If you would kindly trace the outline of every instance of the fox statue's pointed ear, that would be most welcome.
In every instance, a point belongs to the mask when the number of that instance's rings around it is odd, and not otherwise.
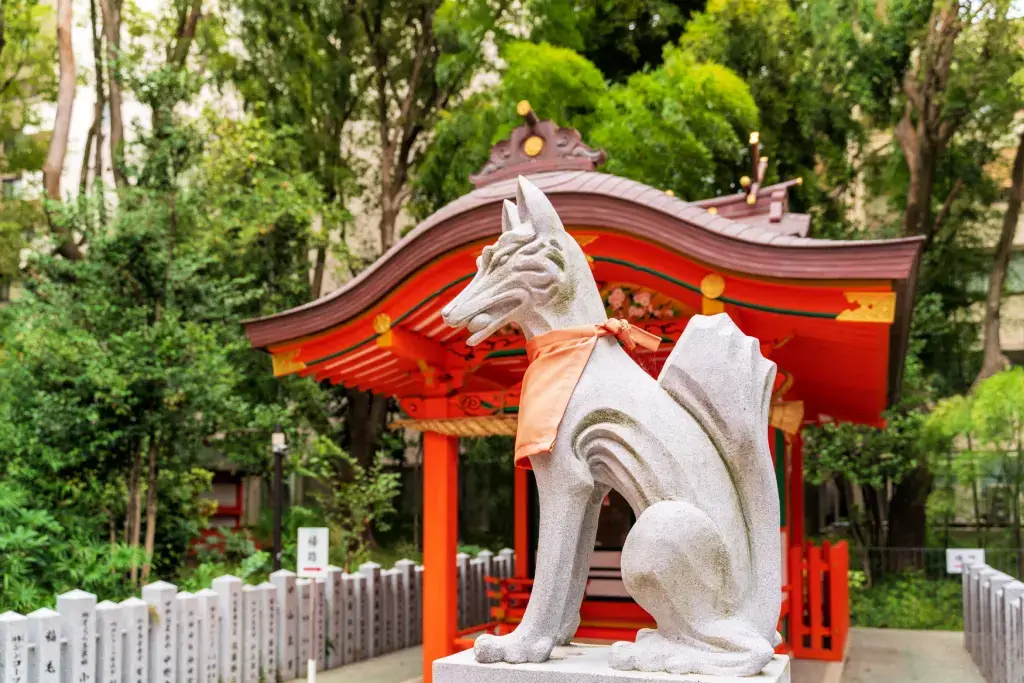
[[[517,215],[516,205],[508,200],[504,200],[502,211],[502,233],[510,232],[516,228],[519,223]]]
[[[517,201],[516,206],[520,223],[528,223],[537,234],[544,235],[564,230],[560,220],[551,203],[542,191],[521,175],[517,181]]]

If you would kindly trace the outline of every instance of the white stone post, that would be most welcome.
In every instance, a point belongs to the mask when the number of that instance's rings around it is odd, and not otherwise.
[[[123,609],[119,604],[109,601],[103,601],[96,606],[98,640],[97,651],[97,677],[98,683],[122,683],[122,668],[124,655],[122,643]]]
[[[341,666],[342,662],[344,645],[343,614],[344,610],[342,577],[343,573],[342,568],[331,565],[327,570],[326,600],[327,604],[327,623],[326,628],[327,652],[326,668],[335,668]]]
[[[41,683],[60,683],[61,667],[61,652],[59,636],[61,625],[61,615],[52,609],[41,608],[28,615],[28,632],[30,641],[34,642],[36,650],[35,657],[30,660],[28,673],[30,681]]]
[[[154,612],[150,637],[150,671],[152,683],[177,683],[177,637],[176,598],[177,588],[172,584],[161,581],[142,587],[142,599],[150,605]]]
[[[150,622],[149,606],[146,602],[136,597],[131,597],[121,602],[126,633],[124,660],[124,675],[126,683],[149,683],[149,644]]]
[[[275,587],[277,591],[279,617],[278,642],[279,680],[284,681],[290,680],[299,676],[298,647],[298,611],[296,579],[295,573],[288,570],[279,570],[270,574],[270,581]]]
[[[26,683],[28,671],[28,621],[26,617],[11,610],[0,615],[0,671],[2,683]]]
[[[394,610],[394,634],[395,650],[401,650],[408,647],[408,622],[409,618],[408,609],[407,573],[403,567],[396,562],[395,566],[392,571]]]
[[[470,573],[469,568],[470,556],[465,553],[459,553],[456,555],[457,575],[457,598],[458,602],[457,609],[457,626],[459,630],[467,627],[469,618],[469,577]]]
[[[312,583],[310,579],[298,578],[296,582],[298,603],[298,658],[302,670],[305,671],[313,646],[311,635],[311,624],[313,617],[310,610],[310,597],[312,589]]]
[[[64,674],[72,683],[96,683],[96,623],[95,608],[97,603],[96,596],[90,593],[76,589],[58,596],[57,601],[57,610],[61,615],[61,636],[67,640],[67,660],[63,664],[67,667]]]
[[[423,567],[418,565],[415,569],[415,592],[417,603],[416,613],[417,615],[417,620],[415,624],[415,643],[420,644],[423,640]]]
[[[276,683],[278,679],[277,655],[279,622],[278,596],[276,587],[267,581],[257,586],[259,593],[261,620],[260,644],[261,660],[260,668],[263,683]]]
[[[198,596],[186,591],[176,594],[176,601],[178,625],[177,654],[177,662],[178,680],[182,683],[199,683],[201,679],[200,656],[200,608]]]
[[[363,600],[363,616],[366,621],[365,630],[366,634],[365,647],[366,658],[372,658],[381,654],[382,644],[381,612],[382,602],[380,572],[380,565],[373,562],[368,562],[360,565],[359,570],[366,580],[362,594]]]
[[[229,575],[216,578],[212,581],[213,590],[219,595],[219,605],[221,629],[220,649],[221,683],[242,683],[242,645],[244,637],[242,629],[242,580],[236,577]]]
[[[418,601],[416,596],[415,563],[407,559],[402,559],[395,563],[395,567],[401,572],[403,578],[400,585],[401,591],[401,604],[399,612],[402,616],[403,640],[403,647],[410,647],[416,644],[416,625],[419,621]]]
[[[327,587],[326,578],[316,578],[313,585],[314,593],[314,629],[313,636],[314,658],[317,663],[317,671],[326,670],[326,626],[327,622],[326,591]]]
[[[220,662],[221,648],[220,597],[218,593],[210,589],[202,589],[196,593],[201,617],[199,661],[200,680],[204,683],[219,683],[221,667]]]
[[[243,614],[242,618],[243,628],[243,643],[242,650],[243,656],[242,677],[243,683],[259,683],[260,667],[260,653],[259,648],[261,637],[261,620],[259,608],[259,594],[255,587],[250,585],[243,585],[242,592]]]
[[[360,638],[360,624],[361,608],[360,591],[361,585],[359,575],[345,573],[342,577],[343,592],[345,608],[343,615],[343,627],[344,633],[343,640],[342,665],[353,663],[359,659],[359,652],[362,646]]]
[[[379,615],[381,626],[381,653],[388,653],[394,650],[394,606],[395,600],[392,579],[392,570],[383,570],[380,574],[380,580],[379,584],[381,593]]]

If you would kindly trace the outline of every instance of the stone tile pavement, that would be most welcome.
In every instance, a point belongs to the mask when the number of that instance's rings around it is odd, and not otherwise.
[[[983,678],[963,646],[963,632],[935,631],[917,631],[890,629],[857,629],[852,630],[841,683],[985,683]]]

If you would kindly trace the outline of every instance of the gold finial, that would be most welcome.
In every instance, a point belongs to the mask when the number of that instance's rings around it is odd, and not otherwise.
[[[664,191],[665,194],[671,197],[674,197],[675,195],[674,191],[672,189],[668,189]]]
[[[753,145],[759,143],[759,131],[751,131],[749,139],[749,144]]]
[[[531,110],[531,106],[528,100],[525,99],[518,102],[516,109],[518,116],[526,116]]]
[[[391,319],[386,313],[379,313],[373,320],[372,325],[375,332],[382,335],[390,331],[391,325]]]
[[[543,150],[544,142],[541,137],[534,135],[526,139],[523,145],[523,149],[526,155],[531,157],[535,157]]]
[[[753,194],[749,194],[748,196],[747,194],[746,202],[748,205],[752,205],[756,204],[757,200],[757,196]]]
[[[745,175],[740,178],[739,183],[742,188],[746,189],[750,186],[751,182],[751,177]]]
[[[708,213],[713,215],[717,215],[718,211],[717,207],[709,207],[707,210]]]
[[[702,279],[700,286],[702,295],[710,299],[717,299],[724,293],[725,287],[724,277],[716,273],[710,273]]]
[[[796,183],[798,186],[802,186],[803,182],[803,178],[801,177],[797,177],[796,179]]]

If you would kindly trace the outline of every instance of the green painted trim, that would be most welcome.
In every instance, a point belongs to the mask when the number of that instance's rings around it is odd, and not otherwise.
[[[774,465],[776,475],[780,504],[780,526],[786,526],[787,514],[786,488],[785,485],[785,467],[786,453],[785,434],[781,429],[773,428],[775,449],[774,447],[775,462]]]
[[[526,355],[525,349],[503,349],[490,352],[485,357],[485,359],[507,357],[517,357]]]
[[[792,309],[786,309],[745,302],[729,297],[721,296],[717,300],[744,308],[779,314],[834,320],[838,314],[834,313],[803,311]],[[656,270],[627,261],[611,257],[595,256],[591,258],[597,262],[606,262],[631,268],[653,275],[696,293],[701,294],[699,286],[688,283]]]
[[[427,297],[394,320],[391,324],[396,325],[420,309],[426,304],[439,296],[451,288],[467,280],[472,278],[474,274],[468,274],[449,283],[436,292]],[[374,340],[383,335],[378,334],[374,334],[342,350],[333,353],[327,356],[307,362],[308,367],[328,361],[357,349]]]

